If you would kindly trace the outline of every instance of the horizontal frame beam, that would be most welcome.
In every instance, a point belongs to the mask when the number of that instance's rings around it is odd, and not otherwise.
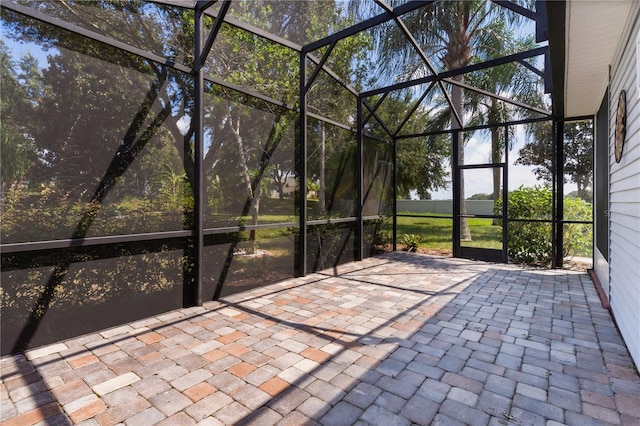
[[[135,55],[164,65],[169,67],[189,74],[193,74],[193,70],[185,65],[176,63],[168,59],[105,36],[70,23],[18,4],[10,2],[3,2],[2,7],[60,28],[112,47],[122,50]]]
[[[383,219],[391,218],[394,216],[391,214],[387,215],[378,215],[364,216],[362,217],[363,221],[367,221]]]
[[[502,168],[507,166],[507,164],[503,162],[499,162],[501,163],[493,163],[471,164],[463,164],[458,166],[458,168],[462,170],[469,169],[485,169]]]
[[[68,239],[2,244],[0,246],[0,254],[8,254],[28,252],[32,251],[35,252],[56,249],[87,247],[99,245],[106,245],[123,244],[149,241],[179,239],[190,238],[196,235],[194,230],[184,230],[180,231],[169,231],[150,233],[117,235]],[[286,227],[299,227],[299,222],[285,222],[281,223],[275,223],[252,225],[244,225],[216,228],[207,228],[203,230],[203,235],[216,235],[263,229],[270,229]]]
[[[546,121],[551,121],[552,117],[539,117],[537,118],[524,119],[518,120],[514,120],[506,122],[481,125],[467,127],[463,129],[451,129],[406,135],[401,135],[395,136],[397,140],[432,136],[455,133],[462,131],[466,132],[471,131],[487,129],[517,125]]]
[[[534,57],[544,55],[548,50],[548,45],[525,51],[516,53],[470,65],[454,70],[439,73],[438,76],[445,78],[456,76],[461,74],[461,70],[463,74],[464,74],[489,68],[523,60]]]
[[[294,107],[276,99],[261,94],[252,90],[246,89],[243,87],[226,82],[220,78],[214,77],[206,73],[203,78],[207,81],[242,94],[252,97],[283,108],[292,111],[297,112],[298,108]]]
[[[317,226],[333,224],[349,223],[353,223],[357,222],[358,218],[356,217],[349,217],[345,218],[322,219],[314,220],[307,220],[307,226]]]
[[[251,225],[243,225],[226,227],[218,228],[206,228],[202,231],[204,235],[215,235],[235,233],[244,231],[248,231],[264,229],[270,229],[286,227],[299,227],[299,222],[285,222],[281,223],[275,223]]]
[[[0,245],[0,254],[5,254],[68,248],[96,246],[97,245],[130,243],[148,241],[171,239],[188,238],[195,235],[194,230],[186,230],[184,231],[170,231],[153,233],[133,234],[82,238],[29,242],[4,244]]]
[[[301,52],[303,48],[300,44],[295,43],[289,40],[279,37],[251,24],[246,23],[234,17],[226,15],[224,18],[223,22],[243,30],[280,45],[291,49],[297,52]],[[205,14],[212,17],[217,18],[218,12],[209,12],[205,11]]]
[[[391,91],[409,88],[417,85],[431,83],[438,80],[465,74],[472,72],[510,63],[545,54],[548,50],[548,46],[543,46],[534,49],[486,61],[476,64],[470,65],[453,70],[441,72],[436,75],[428,76],[412,80],[406,82],[398,83],[381,88],[363,92],[362,95],[367,97],[376,95]]]
[[[303,52],[310,52],[330,44],[335,40],[340,40],[356,34],[388,21],[396,16],[400,16],[435,2],[435,0],[423,1],[417,0],[413,0],[397,7],[390,13],[385,12],[362,22],[345,29],[337,32],[327,37],[303,46]]]
[[[537,16],[536,12],[519,5],[511,1],[507,0],[490,0],[494,3],[500,6],[510,10],[522,16],[535,21]]]
[[[526,109],[551,117],[552,113],[544,109],[529,105],[523,102],[505,97],[476,87],[468,84],[451,79],[445,79],[444,81],[447,83],[458,86],[495,99]]]
[[[453,216],[444,216],[428,215],[408,214],[396,214],[397,217],[401,217],[422,218],[429,218],[438,219],[453,220]]]
[[[503,217],[502,215],[498,215],[480,214],[462,214],[458,216],[461,218],[473,218],[492,219],[502,219]]]
[[[565,123],[574,122],[572,121],[577,121],[594,120],[595,115],[583,115],[585,116],[580,116],[568,117],[564,119]]]
[[[355,132],[356,130],[355,128],[328,118],[322,116],[311,112],[307,112],[307,116],[323,122],[331,125],[348,131]]]

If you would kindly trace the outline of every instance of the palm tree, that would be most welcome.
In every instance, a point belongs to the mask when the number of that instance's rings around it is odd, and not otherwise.
[[[488,0],[471,0],[469,1],[439,1],[404,16],[400,19],[429,58],[438,58],[441,62],[439,69],[453,70],[494,57],[501,56],[502,52],[496,51],[496,41],[506,40],[505,31],[518,20],[507,19],[505,9]],[[406,35],[394,25],[387,25],[378,32],[378,44],[380,48],[380,63],[387,65],[391,63],[404,70],[405,75],[416,76],[425,75],[425,62],[419,55],[415,55],[415,46],[406,42]],[[452,129],[460,129],[462,124],[458,122],[458,117],[463,117],[465,108],[465,91],[460,85],[452,84],[450,97],[448,101],[450,105],[450,124]],[[461,240],[470,240],[471,236],[467,221],[462,217],[461,226]],[[464,181],[461,175],[459,182],[462,214],[466,213],[464,190]],[[464,144],[460,143],[458,147],[459,164],[464,164]],[[454,83],[464,83],[464,74],[451,77]]]
[[[508,96],[513,99],[538,107],[542,106],[543,102],[540,86],[542,80],[525,67],[514,62],[487,69],[467,75],[467,82],[474,86],[501,96]],[[501,101],[494,97],[488,97],[472,92],[468,94],[466,106],[473,114],[469,124],[503,123],[518,118],[531,118],[535,113],[530,110],[515,106]],[[505,28],[504,33],[506,37],[502,39],[495,39],[494,50],[502,52],[506,55],[533,49],[535,43],[533,37],[516,38],[513,29]],[[507,136],[500,127],[494,127],[490,129],[491,145],[491,157],[488,161],[493,164],[500,163],[506,146]],[[493,183],[492,200],[496,203],[500,197],[501,183],[501,168],[493,168]],[[513,127],[508,127],[509,140],[513,140]]]

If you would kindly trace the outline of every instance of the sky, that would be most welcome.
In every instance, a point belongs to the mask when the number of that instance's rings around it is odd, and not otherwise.
[[[512,191],[521,186],[530,187],[544,184],[538,180],[533,171],[535,167],[531,166],[515,165],[515,161],[519,158],[519,152],[526,142],[526,138],[524,132],[524,126],[516,126],[516,132],[512,148],[509,152],[509,166],[508,175],[509,183],[508,190]],[[476,171],[467,171],[465,175],[465,193],[467,198],[475,194],[492,192],[493,185],[491,169]],[[480,138],[472,137],[467,143],[465,147],[465,164],[469,165],[474,164],[483,164],[487,163],[490,156],[491,148],[490,141],[486,138]],[[445,200],[452,199],[452,193],[450,185],[448,189],[431,192],[432,199],[436,199]],[[564,186],[564,194],[577,190],[577,186],[573,183],[567,183]],[[416,194],[412,194],[412,198],[417,198]]]
[[[47,67],[47,57],[48,53],[42,46],[35,43],[32,43],[20,41],[16,41],[6,36],[6,31],[3,24],[0,22],[0,37],[3,43],[7,46],[13,57],[14,61],[18,60],[22,56],[28,53],[32,54],[38,61],[40,67]]]
[[[524,128],[521,126],[516,126],[516,136],[512,150],[509,151],[509,191],[516,190],[520,185],[529,186],[533,186],[540,183],[533,172],[534,167],[530,166],[523,166],[514,164],[519,156],[519,151],[524,145],[525,141]],[[487,163],[490,157],[491,149],[491,144],[487,137],[472,137],[467,143],[465,147],[465,164],[483,164]],[[479,171],[467,171],[465,174],[465,190],[466,198],[479,193],[491,193],[493,184],[490,169]],[[447,190],[432,191],[432,199],[452,199],[452,194],[450,186]]]

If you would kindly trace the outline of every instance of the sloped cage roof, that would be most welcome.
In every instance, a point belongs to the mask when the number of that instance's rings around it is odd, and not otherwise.
[[[378,125],[387,120],[398,121],[383,124],[389,137],[410,136],[417,130],[405,125],[416,111],[428,112],[430,128],[420,129],[420,134],[462,128],[477,128],[515,119],[541,119],[550,116],[551,102],[541,95],[545,79],[545,56],[548,50],[543,27],[546,20],[544,9],[537,11],[533,2],[489,1],[463,2],[441,1],[324,0],[312,1],[275,0],[211,1],[187,1],[169,0],[149,2],[134,1],[100,2],[75,1],[53,2],[19,0],[2,4],[5,9],[38,19],[189,73],[201,67],[207,81],[288,109],[298,110],[301,90],[310,102],[308,112],[349,128],[355,127],[355,98],[360,97],[368,113]],[[194,23],[199,12],[203,14],[203,44],[201,53],[194,54]],[[328,103],[344,103],[345,114],[340,114],[322,107]],[[477,114],[463,113],[465,105],[455,106],[455,102],[472,103]],[[305,57],[305,84],[300,84],[300,56]],[[402,100],[403,112],[398,111],[398,100]],[[457,99],[463,90],[465,99]]]
[[[331,1],[313,2],[275,1],[254,1],[233,3],[226,9],[224,3],[214,3],[205,11],[215,17],[223,16],[226,23],[302,53],[306,60],[305,94],[313,99],[315,91],[349,94],[362,97],[367,113],[393,137],[413,135],[403,125],[417,111],[431,110],[432,128],[422,129],[421,133],[491,125],[516,117],[523,119],[549,118],[549,100],[540,95],[544,84],[544,58],[547,51],[543,26],[546,18],[543,10],[537,12],[515,2],[396,1],[389,3],[382,1]],[[454,107],[452,95],[463,90],[467,92],[465,103],[475,103],[475,111],[485,111],[474,116],[461,114],[465,107]],[[383,119],[385,109],[397,109],[397,99],[405,100],[402,117],[395,117],[396,123],[384,123],[394,119],[388,112]],[[216,48],[215,43],[211,55],[225,49],[220,42]],[[324,115],[322,110],[310,105],[310,111]],[[492,114],[489,110],[510,112]],[[441,117],[449,117],[448,123]]]
[[[13,352],[62,337],[39,331],[44,311],[49,329],[72,335],[103,328],[132,314],[138,318],[211,299],[368,256],[395,246],[397,230],[387,219],[396,216],[400,171],[399,152],[426,159],[419,167],[406,166],[416,172],[403,190],[427,191],[447,186],[447,163],[453,166],[454,217],[463,217],[457,206],[465,192],[456,186],[456,172],[470,176],[480,167],[509,170],[499,159],[458,162],[465,153],[459,134],[467,138],[502,126],[505,163],[510,125],[552,120],[546,56],[549,50],[544,28],[544,2],[495,0],[447,1],[319,0],[158,1],[128,0],[78,1],[11,0],[2,2],[3,121],[24,151],[23,171],[14,167],[14,187],[23,191],[18,203],[4,205],[1,250],[5,267],[30,279],[16,279],[11,290],[16,297],[14,322],[3,326],[3,345]],[[85,302],[94,282],[104,282],[101,271],[115,284],[95,300],[105,311],[97,316],[94,306]],[[158,273],[157,304],[138,297],[146,292],[148,277]],[[269,261],[244,255],[257,247],[256,240],[268,247]],[[79,304],[88,324],[66,316]],[[22,285],[35,289],[34,297],[23,304]],[[28,272],[44,267],[57,270],[50,277]],[[460,248],[459,227],[452,228],[453,249]],[[57,289],[64,289],[65,300],[51,300]],[[76,280],[86,265],[96,272]],[[52,326],[51,318],[61,318],[65,326]],[[114,315],[109,300],[122,311]]]

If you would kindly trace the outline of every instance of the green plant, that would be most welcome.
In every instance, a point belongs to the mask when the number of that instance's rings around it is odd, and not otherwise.
[[[403,234],[403,235],[400,240],[400,243],[405,246],[405,249],[410,252],[416,252],[420,244],[420,236],[416,234]]]
[[[551,261],[552,253],[552,239],[551,224],[543,222],[509,221],[507,250],[510,260],[517,263],[538,264],[546,264]],[[521,186],[516,190],[509,193],[508,204],[508,214],[510,218],[539,220],[551,219],[552,211],[552,192],[550,187],[543,186],[527,187]],[[502,214],[502,203],[500,199],[496,204],[496,214]]]
[[[564,225],[564,232],[563,236],[564,242],[563,254],[566,258],[568,256],[583,255],[588,254],[591,248],[593,227],[589,224],[574,224],[570,223]],[[590,221],[592,217],[592,205],[580,198],[564,197],[564,209],[565,215],[564,219],[568,221]]]
[[[509,193],[508,206],[508,216],[512,219],[520,219],[524,221],[509,221],[507,250],[510,260],[517,263],[538,264],[547,264],[551,261],[552,253],[552,227],[550,222],[539,222],[535,220],[552,220],[552,189],[546,186],[522,187]],[[588,224],[564,224],[563,237],[564,241],[563,252],[564,257],[585,253],[591,243],[592,235],[592,226]],[[591,205],[581,199],[565,197],[564,201],[565,221],[591,221]],[[502,204],[500,200],[496,203],[495,214],[502,215]],[[535,221],[526,221],[528,218]]]

